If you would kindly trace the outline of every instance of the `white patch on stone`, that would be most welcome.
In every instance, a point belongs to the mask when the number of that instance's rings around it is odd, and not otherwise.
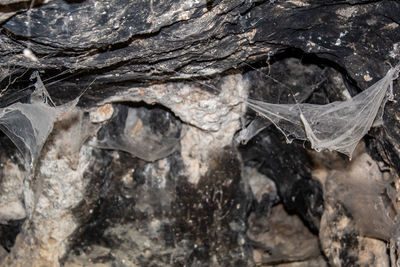
[[[368,82],[369,81],[373,80],[372,79],[371,75],[370,77],[368,70],[367,72],[364,76],[363,74],[363,79]]]
[[[389,55],[391,58],[395,58],[399,56],[400,54],[399,43],[395,43],[393,44],[393,48],[389,53]]]
[[[16,201],[12,201],[5,203],[0,204],[0,222],[5,223],[7,223],[7,221],[14,220],[20,220],[25,218],[26,216],[25,210],[20,200],[14,200]]]
[[[341,38],[347,35],[348,31],[346,29],[345,31],[340,33],[339,37],[336,41],[335,44],[336,46],[340,46],[342,42]]]
[[[310,6],[310,4],[304,1],[296,0],[287,0],[287,2],[294,5],[298,7],[305,7]]]
[[[358,11],[358,6],[354,5],[355,6],[350,6],[345,8],[341,8],[336,11],[336,14],[342,17],[347,19],[355,15]]]
[[[23,187],[24,173],[19,169],[17,164],[14,164],[11,160],[7,160],[3,168],[4,176],[1,177],[0,202],[0,222],[5,224],[10,220],[17,220],[25,218],[26,214],[22,201],[23,195]]]
[[[110,119],[112,117],[114,110],[112,104],[106,104],[102,106],[100,106],[89,111],[90,121],[94,123],[98,123],[103,122]]]

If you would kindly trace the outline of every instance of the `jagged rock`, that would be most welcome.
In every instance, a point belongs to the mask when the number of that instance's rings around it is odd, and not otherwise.
[[[255,228],[250,225],[247,234],[254,244],[253,256],[254,261],[257,265],[270,264],[270,265],[279,263],[308,260],[312,258],[318,258],[321,254],[319,247],[318,237],[312,234],[296,215],[291,215],[293,216],[288,215],[284,209],[283,205],[278,205],[273,208],[266,227],[260,228]]]
[[[192,76],[206,76],[245,66],[242,62],[264,62],[268,58],[285,51],[300,56],[305,53],[315,55],[316,60],[335,66],[351,81],[365,88],[384,74],[384,61],[394,59],[399,53],[397,38],[400,28],[396,22],[396,13],[400,3],[388,1],[351,1],[351,5],[340,3],[312,1],[249,1],[243,0],[210,2],[206,1],[162,1],[136,2],[121,0],[68,2],[60,0],[56,0],[34,7],[30,13],[30,25],[25,25],[29,12],[20,12],[3,24],[3,33],[0,37],[0,51],[2,67],[15,66],[37,68],[47,71],[46,78],[62,73],[58,78],[66,79],[49,88],[50,92],[64,99],[79,92],[95,80],[85,99],[100,100],[132,85],[150,79],[186,78]],[[37,55],[39,61],[32,61],[23,56],[23,50],[27,47]],[[377,32],[386,38],[375,38]],[[75,76],[66,80],[71,73]]]
[[[182,160],[177,153],[154,163],[149,163],[133,158],[125,153],[96,152],[104,155],[104,159],[111,164],[97,161],[90,167],[94,180],[90,181],[92,191],[87,193],[86,200],[73,212],[84,221],[76,234],[74,248],[64,260],[66,267],[88,261],[107,264],[117,263],[129,266],[152,264],[156,266],[169,265],[223,266],[233,264],[246,266],[249,252],[245,235],[246,213],[250,203],[245,193],[245,188],[240,175],[238,160],[232,150],[228,149],[218,155],[214,155],[212,166],[196,185],[189,183],[186,177],[180,174],[184,168]],[[92,210],[91,215],[87,217],[86,210]]]
[[[45,146],[35,174],[23,182],[23,161],[11,143],[1,143],[0,243],[8,252],[0,252],[3,266],[80,266],[90,263],[98,265],[132,265],[251,266],[260,261],[285,263],[277,266],[320,266],[326,264],[315,242],[320,239],[322,251],[332,265],[360,264],[388,266],[389,258],[383,240],[391,243],[391,265],[399,249],[389,236],[398,234],[393,224],[396,219],[400,148],[398,83],[394,83],[395,101],[387,104],[381,128],[372,130],[366,138],[367,149],[351,162],[335,154],[316,154],[308,149],[308,143],[286,144],[280,132],[269,126],[245,146],[234,143],[235,132],[256,114],[244,110],[247,96],[276,103],[310,102],[320,104],[347,99],[380,79],[389,67],[385,62],[397,63],[400,53],[399,1],[334,1],[191,0],[133,1],[123,0],[43,1],[0,0],[0,108],[18,101],[27,102],[33,90],[32,71],[37,70],[56,103],[65,103],[84,93],[78,108],[60,122]],[[129,116],[120,120],[120,105],[130,105],[145,111],[141,117],[148,136],[160,136],[173,116],[179,125],[174,147],[157,147],[168,152],[143,158],[149,162],[117,150],[103,150],[84,142],[97,134],[115,145],[106,148],[128,150],[116,146]],[[357,189],[368,193],[365,203],[376,204],[380,209],[371,212],[373,218],[383,218],[380,229],[370,230],[364,220],[368,211],[356,202],[362,196]],[[255,245],[271,241],[255,235],[251,231],[282,239],[280,253],[273,244],[270,255]],[[374,170],[375,177],[382,175],[383,183],[360,176],[354,179],[354,165],[363,172]],[[280,232],[278,226],[305,228],[301,221],[312,231]],[[148,104],[156,104],[166,113],[152,117]],[[146,147],[144,135],[130,135],[141,148]],[[307,240],[311,246],[301,248],[294,236]],[[138,134],[139,123],[127,128]],[[278,202],[293,215],[288,216]]]
[[[318,181],[312,180],[310,171],[312,163],[311,159],[301,145],[295,144],[286,144],[279,132],[270,133],[265,131],[249,142],[246,146],[241,148],[242,155],[245,165],[252,166],[257,166],[260,172],[274,181],[277,187],[279,195],[286,207],[292,212],[297,212],[301,217],[314,232],[318,232],[320,219],[324,208],[322,189]],[[277,172],[278,168],[281,171]]]
[[[112,119],[98,131],[97,138],[93,145],[106,149],[112,149],[125,151],[135,156],[147,161],[153,161],[164,158],[178,150],[179,144],[181,137],[181,122],[169,112],[157,107],[132,107],[120,104],[115,106],[116,111]]]
[[[322,249],[332,265],[339,266],[359,265],[363,266],[372,265],[389,266],[389,256],[386,251],[386,245],[382,240],[393,242],[392,238],[396,235],[397,224],[395,220],[398,212],[395,197],[395,190],[392,186],[391,178],[384,175],[380,170],[377,163],[364,151],[362,142],[357,149],[357,154],[350,163],[339,158],[329,160],[325,157],[315,154],[320,167],[313,172],[314,178],[319,180],[323,186],[325,207],[324,213],[322,217],[319,235]],[[325,162],[331,162],[329,166]]]
[[[87,183],[83,176],[87,164],[90,160],[90,147],[85,147],[74,152],[78,154],[78,162],[77,166],[68,158],[66,153],[62,153],[63,146],[59,147],[56,143],[63,141],[68,141],[60,137],[65,137],[65,132],[74,128],[73,126],[65,128],[65,122],[56,124],[55,129],[47,143],[43,152],[41,160],[37,168],[35,179],[31,180],[29,186],[22,186],[24,196],[25,208],[33,211],[25,221],[10,253],[3,260],[0,264],[6,266],[59,266],[59,261],[65,254],[70,244],[69,237],[78,226],[74,217],[71,211],[83,198],[84,191]],[[67,117],[65,119],[73,124],[81,121],[71,120]],[[76,140],[68,140],[73,143]],[[75,136],[78,140],[80,136]]]

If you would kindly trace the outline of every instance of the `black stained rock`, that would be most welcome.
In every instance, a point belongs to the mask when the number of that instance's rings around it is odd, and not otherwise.
[[[227,71],[232,69],[245,67],[244,63],[265,62],[269,56],[292,49],[297,49],[334,62],[362,88],[384,75],[384,61],[393,61],[398,53],[395,45],[400,39],[397,17],[400,5],[397,1],[296,1],[251,1],[241,0],[213,2],[173,1],[136,1],[120,0],[96,1],[72,1],[55,0],[36,6],[29,12],[23,9],[5,22],[0,35],[0,66],[5,69],[20,69],[33,68],[42,70],[47,78],[58,74],[59,81],[48,89],[62,100],[88,86],[96,78],[85,100],[98,101],[128,87],[133,83],[141,83],[148,80],[163,80],[184,77],[180,74],[191,76],[206,76]],[[34,61],[24,56],[22,51],[28,46],[38,60]],[[368,74],[373,81],[364,78]]]
[[[301,144],[294,143],[290,144],[286,144],[284,139],[279,132],[267,129],[262,132],[245,146],[240,147],[240,151],[245,165],[257,168],[259,172],[265,175],[274,181],[277,187],[280,198],[287,209],[291,212],[295,212],[304,220],[306,224],[314,233],[318,232],[320,220],[323,212],[323,195],[321,186],[319,182],[312,179],[310,171],[312,164],[311,159]]]
[[[117,263],[123,261],[142,266],[181,266],[185,265],[206,266],[213,264],[220,266],[247,266],[249,262],[249,250],[245,234],[247,215],[252,200],[246,193],[241,176],[240,165],[236,154],[230,147],[218,154],[213,156],[214,162],[209,170],[196,186],[187,182],[187,177],[180,175],[184,167],[178,153],[156,163],[149,163],[133,158],[126,153],[120,152],[117,157],[106,150],[94,152],[93,156],[98,158],[87,173],[91,178],[86,200],[73,211],[81,223],[81,228],[74,234],[72,250],[64,259],[64,263],[94,262]]]
[[[400,146],[398,140],[400,140],[400,115],[399,111],[400,105],[400,98],[399,94],[395,93],[395,98],[393,102],[388,102],[385,108],[385,112],[383,118],[383,126],[372,131],[371,130],[371,135],[368,139],[368,148],[372,156],[378,161],[384,162],[387,167],[392,168],[392,172],[400,173],[400,167],[398,163],[400,160]],[[398,82],[394,82],[394,88],[395,92],[397,92],[400,87]]]
[[[11,221],[6,224],[0,224],[0,245],[9,252],[13,246],[16,238],[21,229],[21,227],[24,222],[24,220],[14,220],[16,221]]]
[[[245,165],[255,168],[275,182],[281,199],[285,206],[289,211],[298,213],[314,233],[318,232],[320,219],[324,210],[322,188],[319,182],[312,179],[311,174],[313,163],[305,148],[304,144],[297,142],[287,143],[282,133],[271,124],[268,128],[263,131],[247,144],[238,147]],[[308,62],[293,58],[294,54],[290,53],[282,56],[267,68],[256,70],[252,69],[244,75],[250,82],[249,97],[273,103],[292,103],[307,102],[323,104],[343,98],[342,92],[345,88],[342,79],[340,72],[312,58]],[[254,115],[251,110],[247,114],[251,119]]]
[[[169,111],[164,108],[160,107],[145,105],[140,105],[134,106],[126,104],[116,104],[114,108],[115,110],[113,117],[110,121],[99,130],[97,137],[96,146],[107,149],[112,149],[121,150],[130,153],[135,156],[147,161],[153,161],[164,158],[173,153],[179,149],[179,145],[181,130],[181,122]]]
[[[12,216],[19,216],[18,212],[9,207],[11,202],[14,203],[21,201],[22,202],[21,198],[22,190],[19,189],[22,185],[23,181],[18,179],[20,177],[16,177],[16,173],[11,173],[12,171],[21,170],[21,174],[24,167],[23,162],[23,158],[17,148],[5,134],[0,133],[0,158],[1,162],[0,167],[0,191],[2,199],[1,200],[2,203],[0,213],[1,213],[0,234],[0,244],[8,253],[14,245],[17,235],[20,233],[22,224],[24,223],[25,219],[16,218]]]

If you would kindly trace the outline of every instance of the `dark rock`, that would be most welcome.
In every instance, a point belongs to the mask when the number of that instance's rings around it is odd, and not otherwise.
[[[66,103],[82,93],[79,123],[104,127],[97,134],[98,146],[122,151],[93,148],[82,144],[87,137],[96,134],[97,127],[76,127],[85,130],[85,135],[75,137],[72,131],[58,148],[55,135],[50,138],[42,154],[44,160],[33,185],[18,181],[20,190],[12,196],[21,204],[26,193],[34,193],[39,209],[24,226],[16,241],[17,253],[11,248],[20,225],[2,225],[1,245],[12,251],[2,263],[9,265],[57,265],[60,257],[65,265],[92,263],[122,265],[129,263],[141,266],[245,266],[254,264],[254,251],[263,254],[264,262],[275,264],[295,260],[306,264],[326,264],[315,247],[316,236],[307,231],[284,233],[278,231],[280,226],[286,229],[299,224],[297,214],[313,234],[319,233],[323,253],[332,265],[388,265],[385,244],[374,237],[390,242],[388,235],[397,233],[390,223],[378,231],[365,231],[365,213],[351,201],[340,200],[369,185],[361,180],[360,188],[341,185],[350,191],[336,191],[316,175],[317,171],[328,173],[339,170],[346,177],[349,161],[336,154],[328,154],[321,163],[305,143],[286,144],[283,135],[271,125],[243,147],[223,149],[238,128],[247,84],[250,97],[276,103],[311,103],[322,104],[345,99],[362,91],[382,77],[389,67],[385,62],[396,63],[400,55],[399,2],[387,0],[309,1],[264,1],[260,0],[202,1],[55,0],[45,1],[0,0],[0,108],[18,101],[26,102],[33,90],[32,71],[37,70],[57,104]],[[395,101],[387,104],[381,128],[371,130],[366,139],[369,154],[378,162],[382,172],[391,177],[371,195],[368,203],[392,204],[374,213],[375,219],[388,210],[392,219],[396,218],[395,191],[398,186],[400,151],[399,105],[398,85],[394,83]],[[84,112],[112,96],[120,102],[131,92],[130,101],[160,102],[169,108],[124,103],[115,105],[115,115],[90,122]],[[17,173],[19,161],[15,147],[8,141],[1,146],[1,159],[7,168]],[[135,110],[135,118],[143,122],[144,135],[121,143],[126,125],[137,134],[128,110]],[[296,236],[312,242],[312,254],[297,243]],[[246,173],[248,169],[261,173],[256,186]],[[273,237],[282,237],[281,247],[268,243]],[[187,95],[197,84],[199,92],[188,100]],[[67,150],[73,154],[73,164],[64,158]],[[244,119],[254,119],[255,113],[247,112]],[[6,176],[1,165],[3,188]],[[217,90],[224,80],[225,91]],[[283,216],[274,216],[279,208]],[[291,216],[283,213],[282,204]],[[157,137],[153,143],[147,141],[151,137]],[[261,241],[259,234],[269,236]],[[70,188],[75,196],[67,196]]]
[[[246,236],[246,215],[252,200],[247,197],[240,173],[239,162],[234,151],[229,148],[220,154],[215,155],[212,167],[196,186],[188,183],[185,177],[180,175],[183,165],[177,153],[157,163],[147,163],[135,159],[124,153],[118,153],[116,159],[110,152],[102,151],[103,159],[92,166],[90,176],[94,178],[89,186],[91,188],[85,202],[74,210],[76,215],[81,221],[82,228],[76,232],[72,251],[65,260],[65,264],[88,260],[95,262],[118,262],[125,261],[141,265],[164,266],[168,261],[172,266],[191,264],[198,266],[222,265],[247,266],[249,252]],[[106,256],[94,257],[93,249],[98,251],[98,246],[107,251]]]
[[[8,137],[1,133],[0,136],[0,155],[1,159],[0,170],[0,190],[1,194],[0,217],[1,222],[0,225],[0,244],[8,253],[14,245],[15,240],[21,229],[21,227],[25,220],[25,213],[23,209],[23,203],[21,199],[22,195],[22,176],[23,162],[22,155],[20,154],[15,146]],[[5,255],[1,254],[0,259]],[[17,207],[22,207],[18,209]]]
[[[321,185],[310,177],[313,164],[303,144],[296,142],[287,144],[283,135],[272,125],[244,146],[240,146],[240,150],[244,164],[255,168],[275,182],[280,196],[286,208],[292,212],[297,212],[314,233],[318,233],[319,223],[323,210],[323,197]],[[307,101],[323,104],[329,101],[339,100],[343,96],[342,91],[346,88],[342,85],[338,88],[334,78],[336,76],[336,80],[341,80],[340,74],[327,66],[310,65],[306,65],[293,58],[282,58],[267,69],[253,70],[246,74],[250,84],[250,98],[263,99],[268,102],[277,103],[297,103]],[[298,88],[300,83],[304,89]],[[327,77],[327,73],[334,74]],[[336,92],[329,89],[336,88]],[[251,112],[247,115],[251,118]],[[283,85],[280,81],[284,81]],[[329,92],[328,96],[325,92]]]
[[[253,167],[257,167],[259,171],[274,181],[278,189],[279,195],[286,207],[289,211],[298,213],[307,224],[313,232],[318,232],[320,219],[323,211],[323,197],[321,185],[316,181],[311,178],[310,169],[312,164],[311,160],[304,149],[300,144],[286,144],[281,135],[275,131],[268,132],[264,131],[256,137],[245,146],[240,149],[245,164]]]
[[[15,242],[16,237],[20,231],[24,220],[14,220],[16,221],[11,221],[7,224],[0,224],[0,245],[9,252],[13,246]]]
[[[339,3],[312,1],[282,2],[237,0],[233,1],[213,3],[214,8],[210,8],[210,3],[183,1],[134,2],[123,0],[66,2],[61,0],[55,0],[36,7],[29,12],[22,12],[14,16],[4,24],[0,42],[1,65],[5,68],[13,66],[43,69],[45,78],[61,75],[48,81],[49,91],[62,99],[80,92],[95,80],[85,100],[100,100],[134,84],[151,79],[163,80],[182,77],[183,73],[192,76],[205,76],[215,73],[222,73],[233,68],[246,67],[242,63],[264,62],[268,57],[294,48],[333,62],[339,67],[361,87],[365,87],[384,75],[384,62],[397,56],[394,45],[400,35],[396,16],[400,4],[392,1],[352,1],[350,5],[345,1]],[[21,55],[28,46],[40,60],[32,61]],[[63,79],[53,86],[49,85],[58,79]],[[373,81],[363,79],[368,74]],[[376,38],[377,33],[385,38]],[[30,26],[24,23],[30,20]]]
[[[164,158],[173,153],[179,148],[180,135],[182,126],[180,121],[170,112],[160,107],[152,107],[144,105],[140,106],[118,104],[113,108],[116,110],[112,119],[98,131],[96,146],[106,149],[115,149],[125,151],[146,161],[153,161]]]

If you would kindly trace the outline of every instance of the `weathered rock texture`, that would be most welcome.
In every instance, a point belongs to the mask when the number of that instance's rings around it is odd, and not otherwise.
[[[132,1],[128,0],[40,1],[0,0],[0,107],[5,107],[17,101],[28,102],[34,87],[31,75],[36,69],[56,104],[65,103],[82,94],[79,105],[56,123],[32,175],[27,178],[23,157],[4,133],[0,137],[0,266],[252,266],[256,265],[297,266],[395,266],[399,253],[398,204],[400,145],[399,84],[394,82],[395,101],[387,103],[381,127],[372,129],[359,146],[352,160],[331,152],[318,153],[310,149],[308,143],[294,142],[288,145],[281,133],[271,125],[245,145],[235,142],[235,136],[242,126],[257,115],[244,105],[248,97],[274,103],[303,102],[321,104],[348,99],[383,77],[389,67],[398,62],[400,54],[399,1],[237,0],[164,0]]]

